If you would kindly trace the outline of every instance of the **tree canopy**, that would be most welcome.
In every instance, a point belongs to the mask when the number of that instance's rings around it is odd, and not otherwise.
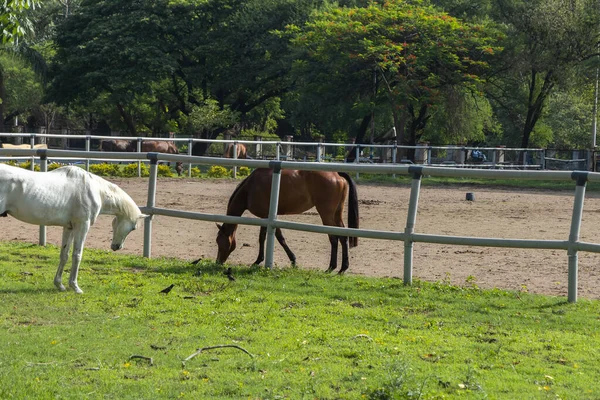
[[[27,118],[32,115],[59,113],[58,124],[92,130],[118,130],[130,135],[164,135],[168,132],[211,139],[223,133],[297,135],[306,140],[317,137],[344,141],[371,142],[395,127],[399,144],[468,142],[480,144],[583,146],[591,144],[584,131],[591,126],[600,34],[600,10],[597,0],[408,0],[345,0],[334,3],[324,0],[162,0],[147,2],[126,0],[46,0],[40,8],[37,1],[6,1],[1,19],[4,43],[16,43],[51,66],[48,74],[28,74],[37,63],[33,57],[23,57],[23,71],[13,69],[11,60],[0,60],[0,72],[10,70],[7,83],[0,78],[0,94],[9,119],[14,113],[32,124],[48,123],[49,118]],[[31,105],[24,108],[10,90],[20,83],[29,88]],[[570,106],[559,108],[559,101],[568,101]]]

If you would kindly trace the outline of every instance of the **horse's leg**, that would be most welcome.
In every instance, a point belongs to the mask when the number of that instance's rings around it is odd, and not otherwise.
[[[54,284],[61,292],[66,290],[62,283],[62,276],[68,257],[69,252],[73,238],[73,230],[64,226],[63,231],[60,255],[60,259],[56,274],[54,280]]]
[[[85,222],[80,224],[74,229],[74,233],[72,261],[72,265],[69,280],[69,285],[75,292],[79,294],[84,293],[79,287],[77,282],[78,272],[80,264],[82,258],[82,254],[86,237],[90,226],[90,221]]]
[[[337,267],[337,260],[338,240],[338,236],[332,235],[328,235],[331,246],[331,250],[330,261],[329,266],[326,272],[330,272],[334,271]]]
[[[296,257],[295,255],[288,246],[280,228],[276,228],[276,230],[275,234],[278,241],[281,246],[282,246],[291,262],[291,263],[294,267],[296,264]]]
[[[256,260],[253,264],[256,265],[260,264],[264,259],[264,245],[266,237],[267,228],[261,226],[259,236],[259,252],[258,256]]]
[[[339,274],[343,274],[348,268],[349,266],[348,237],[344,236],[343,236],[338,237],[338,238],[341,244],[342,250],[342,265]]]

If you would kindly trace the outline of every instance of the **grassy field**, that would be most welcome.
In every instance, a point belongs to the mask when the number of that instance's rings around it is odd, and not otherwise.
[[[52,281],[58,259],[58,248],[19,243],[0,243],[0,399],[35,399],[387,399],[535,399],[544,398],[587,399],[600,398],[600,303],[582,299],[576,304],[567,304],[566,299],[495,290],[480,290],[472,280],[460,288],[441,282],[404,286],[400,280],[330,275],[296,269],[270,270],[234,265],[232,281],[222,273],[224,268],[206,260],[195,266],[176,259],[147,259],[85,249],[79,280],[84,295],[55,291]],[[184,362],[197,349],[220,345],[239,346],[207,350]],[[158,293],[173,283],[169,294]]]

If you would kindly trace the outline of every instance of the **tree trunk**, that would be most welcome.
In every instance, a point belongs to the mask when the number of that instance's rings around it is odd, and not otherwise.
[[[117,106],[118,111],[121,117],[127,128],[127,130],[131,136],[137,136],[137,132],[135,124],[133,117],[125,108],[121,103],[118,103]]]
[[[547,100],[554,86],[553,75],[553,70],[549,71],[544,78],[542,86],[538,93],[537,84],[538,72],[532,68],[529,94],[527,115],[523,129],[523,134],[521,148],[528,148],[531,135],[537,122],[541,116]]]
[[[428,115],[429,106],[426,104],[422,104],[419,109],[418,113],[416,114],[413,106],[409,105],[407,108],[410,118],[410,122],[408,125],[408,139],[407,144],[410,146],[416,146],[422,136],[423,132],[428,120],[430,119],[431,115]],[[409,149],[407,152],[407,158],[414,162],[415,160],[415,149]]]
[[[357,132],[355,140],[355,144],[359,144],[364,143],[364,139],[367,131],[369,127],[371,121],[372,115],[370,112],[369,114],[365,115],[362,120]],[[345,159],[349,162],[354,162],[356,158],[356,147],[352,147],[348,152]]]

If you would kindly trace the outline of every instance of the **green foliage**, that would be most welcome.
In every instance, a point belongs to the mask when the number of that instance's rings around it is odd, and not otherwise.
[[[171,169],[168,165],[164,164],[159,164],[157,170],[157,176],[168,177],[172,177],[173,175],[173,173]]]
[[[191,177],[196,178],[198,178],[202,176],[202,172],[201,171],[198,167],[192,167],[191,170]]]
[[[13,242],[0,244],[0,343],[0,351],[2,384],[0,398],[77,398],[81,392],[97,398],[205,398],[431,399],[452,398],[597,398],[600,383],[589,376],[600,376],[598,357],[600,334],[597,328],[598,301],[582,299],[571,305],[561,298],[475,288],[471,282],[460,288],[443,281],[433,283],[415,282],[410,287],[395,279],[347,275],[342,277],[294,268],[270,270],[231,265],[236,280],[231,283],[223,273],[223,267],[205,259],[192,268],[187,261],[175,259],[147,259],[85,248],[79,279],[84,295],[57,292],[52,283],[60,249]],[[252,354],[252,358],[236,348],[206,350],[182,364],[182,360],[200,348],[223,344],[237,345]],[[132,354],[153,358],[151,366],[148,360],[130,358]],[[168,295],[158,293],[168,285],[175,285]]]
[[[506,49],[495,63],[492,83],[487,89],[499,119],[506,129],[506,144],[529,148],[537,123],[542,121],[551,96],[556,89],[569,84],[573,77],[581,73],[582,61],[597,53],[599,34],[600,15],[597,2],[584,0],[568,2],[557,0],[511,1],[503,0],[498,2],[496,11],[492,15],[498,23],[503,24],[508,34],[502,44]],[[537,131],[538,139],[551,137],[545,126]]]
[[[89,170],[92,173],[101,176],[107,176],[114,177],[121,176],[121,171],[118,164],[113,164],[103,163],[101,164],[91,164]]]
[[[50,171],[54,170],[63,166],[64,165],[62,165],[58,163],[52,162],[53,163],[49,163],[47,167],[47,170]]]
[[[19,167],[21,168],[30,170],[31,168],[31,160],[29,160],[18,164]],[[40,168],[38,164],[37,163],[34,167],[35,172],[36,171],[40,171]]]
[[[551,128],[552,136],[548,143],[559,149],[586,149],[591,148],[592,135],[590,133],[591,120],[593,101],[592,96],[586,96],[585,92],[578,90],[563,91],[555,92],[549,99],[547,113],[544,117],[543,121]]]
[[[251,171],[251,169],[247,167],[243,166],[241,167],[239,167],[237,171],[237,175],[240,177],[246,177],[250,175]]]
[[[138,175],[138,164],[136,163],[131,163],[121,169],[122,176],[129,177],[137,177]],[[141,163],[140,168],[140,172],[142,177],[148,177],[150,172],[148,167],[145,163]]]
[[[305,53],[297,62],[299,76],[310,76],[312,83],[307,86],[308,91],[330,92],[336,87],[335,94],[338,99],[351,98],[361,100],[353,105],[361,117],[370,113],[378,103],[389,102],[391,106],[409,120],[406,143],[415,144],[428,119],[427,114],[429,106],[440,102],[441,88],[455,85],[476,89],[482,81],[481,76],[488,66],[488,61],[499,49],[495,44],[494,31],[486,26],[469,24],[458,20],[434,8],[409,2],[391,1],[381,4],[373,2],[364,7],[331,7],[316,13],[304,27],[289,26],[287,31],[296,47]],[[373,79],[381,82],[373,86]]]
[[[27,16],[26,11],[37,6],[39,2],[35,0],[6,0],[0,3],[0,36],[3,44],[16,42],[19,37],[23,36],[27,28],[30,28],[30,21]]]
[[[31,113],[41,101],[43,95],[42,86],[33,71],[23,59],[14,56],[14,55],[0,53],[0,74],[4,78],[0,83],[5,85],[2,101],[5,115],[13,113],[17,115]]]
[[[214,165],[215,166],[211,166],[207,173],[208,177],[215,178],[222,178],[230,176],[230,173],[228,169],[222,166]]]

